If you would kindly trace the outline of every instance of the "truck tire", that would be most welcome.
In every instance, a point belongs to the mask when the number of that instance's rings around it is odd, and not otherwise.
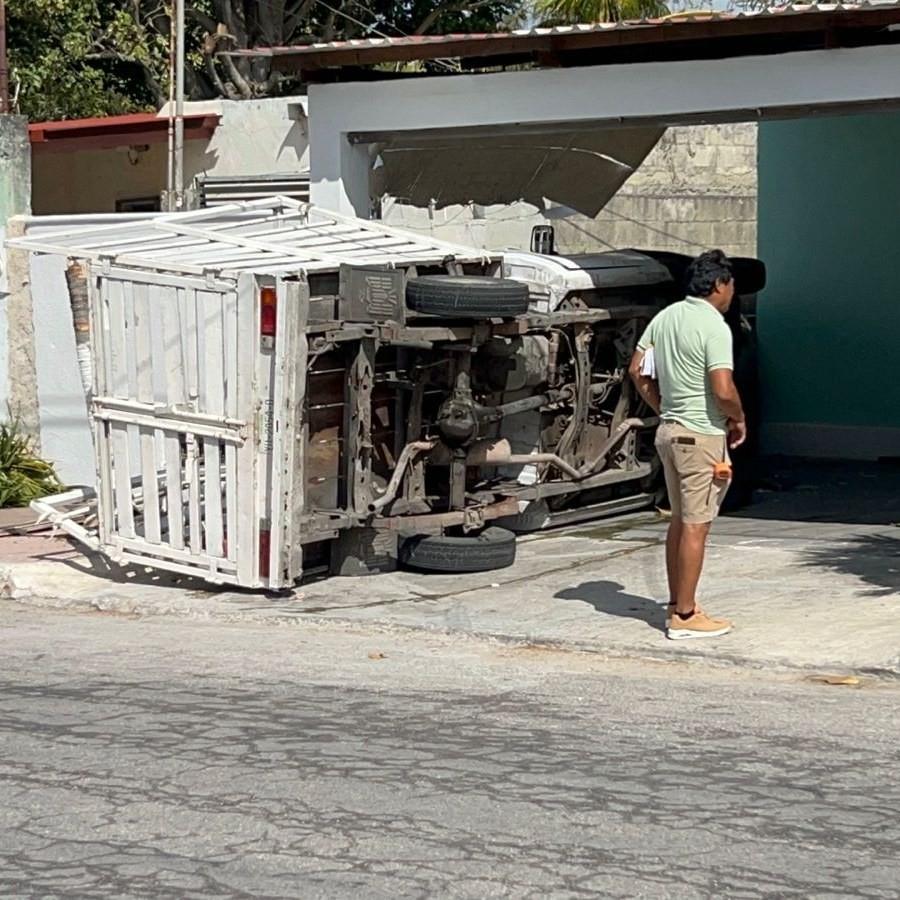
[[[402,567],[422,571],[457,573],[488,571],[508,567],[514,563],[516,552],[516,535],[505,529],[493,526],[485,529],[476,536],[421,535],[407,539],[400,547],[399,561]]]
[[[765,263],[758,259],[742,257],[735,257],[731,259],[736,292],[741,295],[755,294],[763,290],[766,286],[767,274]]]
[[[735,290],[740,295],[750,295],[762,291],[766,285],[767,273],[765,263],[757,258],[743,257],[729,257],[735,282]],[[684,285],[687,269],[693,258],[691,256],[670,251],[636,250],[636,252],[654,259],[668,269],[675,284],[681,289]]]
[[[514,280],[480,276],[423,276],[409,280],[406,290],[406,301],[409,308],[417,312],[453,318],[479,319],[490,318],[512,318],[527,312],[529,299],[527,285]]]

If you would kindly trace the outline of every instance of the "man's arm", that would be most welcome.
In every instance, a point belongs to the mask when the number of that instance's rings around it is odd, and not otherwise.
[[[645,353],[639,349],[634,352],[629,368],[629,374],[643,400],[652,408],[655,413],[660,414],[661,400],[657,381],[641,373],[641,366]]]
[[[716,368],[708,372],[712,392],[718,405],[722,412],[728,419],[728,432],[729,446],[735,448],[741,445],[746,439],[747,433],[745,416],[738,390],[734,383],[732,370],[728,368]]]

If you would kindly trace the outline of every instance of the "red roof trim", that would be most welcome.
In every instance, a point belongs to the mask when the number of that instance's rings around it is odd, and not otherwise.
[[[116,147],[164,142],[167,138],[168,119],[151,113],[141,113],[128,115],[32,123],[28,125],[29,139],[34,151],[93,149],[108,149]],[[210,138],[221,120],[219,114],[189,114],[184,117],[186,139]]]

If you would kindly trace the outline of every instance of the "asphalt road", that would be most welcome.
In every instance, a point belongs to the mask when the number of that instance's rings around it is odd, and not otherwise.
[[[623,661],[446,637],[375,634],[329,627],[265,627],[38,612],[0,602],[0,897],[204,898],[213,897],[381,898],[590,897],[898,897],[900,882],[900,685],[822,686],[783,676]]]

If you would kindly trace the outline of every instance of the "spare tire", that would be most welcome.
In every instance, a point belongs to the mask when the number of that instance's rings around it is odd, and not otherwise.
[[[407,307],[417,312],[453,318],[481,319],[498,317],[510,318],[526,313],[528,309],[529,298],[527,285],[514,280],[481,276],[422,276],[411,280],[407,283],[406,294]]]
[[[516,537],[513,532],[492,525],[475,536],[422,535],[407,539],[400,547],[399,562],[403,567],[421,571],[460,573],[486,571],[508,567],[514,563],[516,551]]]
[[[729,257],[735,282],[736,293],[740,295],[754,294],[763,290],[766,284],[767,275],[765,263],[756,258],[735,256]],[[669,251],[643,250],[632,251],[652,258],[667,268],[674,282],[680,290],[684,290],[687,269],[694,257]]]
[[[753,294],[761,291],[766,287],[767,273],[765,264],[759,258],[733,257],[731,261],[735,284],[735,290],[737,294],[742,295]]]

